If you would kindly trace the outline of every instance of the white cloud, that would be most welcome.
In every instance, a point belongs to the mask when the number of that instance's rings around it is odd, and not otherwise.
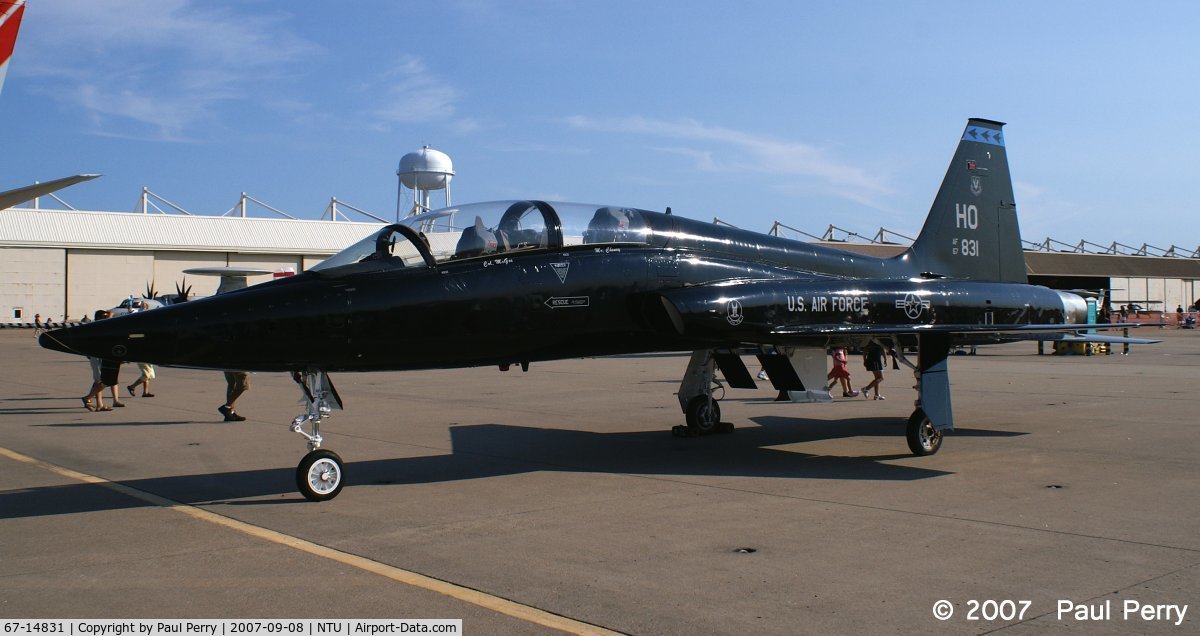
[[[892,192],[880,176],[831,158],[827,152],[813,145],[759,136],[740,131],[708,125],[692,119],[660,120],[637,116],[603,119],[577,115],[566,118],[568,126],[581,129],[676,139],[692,142],[701,147],[671,147],[649,146],[656,150],[685,157],[691,160],[698,171],[731,174],[764,174],[791,177],[804,181],[804,185],[789,183],[784,188],[815,189],[873,207],[887,209],[881,200]]]
[[[266,78],[278,75],[285,65],[306,56],[317,47],[286,30],[287,14],[246,15],[209,3],[180,0],[56,0],[31,6],[24,27],[22,69],[28,75],[52,78],[41,91],[84,110],[98,132],[173,140],[186,139],[196,122],[214,117],[220,103],[236,99],[256,100]]]
[[[455,116],[457,102],[462,98],[461,91],[429,71],[423,61],[415,56],[405,55],[396,66],[383,74],[377,82],[378,86],[365,86],[366,93],[377,92],[383,96],[379,107],[370,113],[381,125],[423,123],[449,121]],[[467,132],[477,129],[479,124],[472,120],[467,119],[456,123],[458,129]]]

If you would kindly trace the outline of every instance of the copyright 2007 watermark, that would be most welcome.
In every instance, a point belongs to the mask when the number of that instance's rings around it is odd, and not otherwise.
[[[945,600],[938,600],[933,605],[933,616],[940,621],[944,621],[949,619],[953,616],[954,610],[953,604],[949,601]]]

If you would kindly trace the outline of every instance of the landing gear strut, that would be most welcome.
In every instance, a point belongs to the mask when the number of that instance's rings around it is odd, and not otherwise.
[[[915,366],[905,358],[903,348],[896,346],[898,360],[913,370],[918,396],[915,410],[907,420],[906,439],[911,452],[917,456],[928,456],[937,453],[943,441],[944,432],[953,428],[953,418],[951,406],[946,361],[949,349],[949,340],[945,335],[927,334],[919,338],[919,362]],[[929,413],[933,413],[935,417],[931,418]]]
[[[337,454],[321,447],[323,440],[319,430],[322,420],[331,415],[333,408],[341,408],[340,400],[326,373],[314,371],[297,372],[293,377],[302,387],[307,410],[293,419],[289,430],[299,434],[307,440],[309,451],[299,463],[296,474],[296,483],[301,494],[310,501],[325,501],[338,496],[344,484],[344,464]],[[303,427],[306,423],[310,425],[311,432],[306,432]]]
[[[678,392],[678,398],[685,417],[686,426],[678,425],[672,428],[672,433],[678,437],[696,436],[714,433],[732,433],[734,428],[731,423],[721,422],[721,412],[718,400],[713,394],[715,389],[720,389],[723,396],[724,386],[715,376],[716,364],[711,351],[694,351]]]

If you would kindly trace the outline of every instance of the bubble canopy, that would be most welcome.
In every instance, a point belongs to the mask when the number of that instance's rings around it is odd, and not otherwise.
[[[498,201],[443,208],[407,218],[401,223],[386,226],[314,267],[310,271],[326,272],[344,267],[353,272],[431,266],[438,263],[534,250],[561,249],[584,245],[623,244],[649,244],[651,232],[642,210],[624,207],[571,203],[548,203],[540,201]]]

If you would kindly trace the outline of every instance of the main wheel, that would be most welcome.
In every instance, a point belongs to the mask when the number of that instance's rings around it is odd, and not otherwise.
[[[694,431],[703,434],[707,434],[716,430],[720,422],[721,414],[718,402],[705,395],[700,395],[692,398],[688,403],[685,413],[685,419],[688,427]]]
[[[916,409],[908,420],[906,434],[908,445],[913,454],[917,456],[927,456],[937,453],[940,448],[943,438],[943,433],[935,428],[922,409]]]
[[[324,501],[332,499],[339,494],[344,484],[344,467],[341,458],[334,452],[322,449],[318,449],[310,452],[302,459],[298,466],[296,475],[297,485],[301,494],[310,501]]]

